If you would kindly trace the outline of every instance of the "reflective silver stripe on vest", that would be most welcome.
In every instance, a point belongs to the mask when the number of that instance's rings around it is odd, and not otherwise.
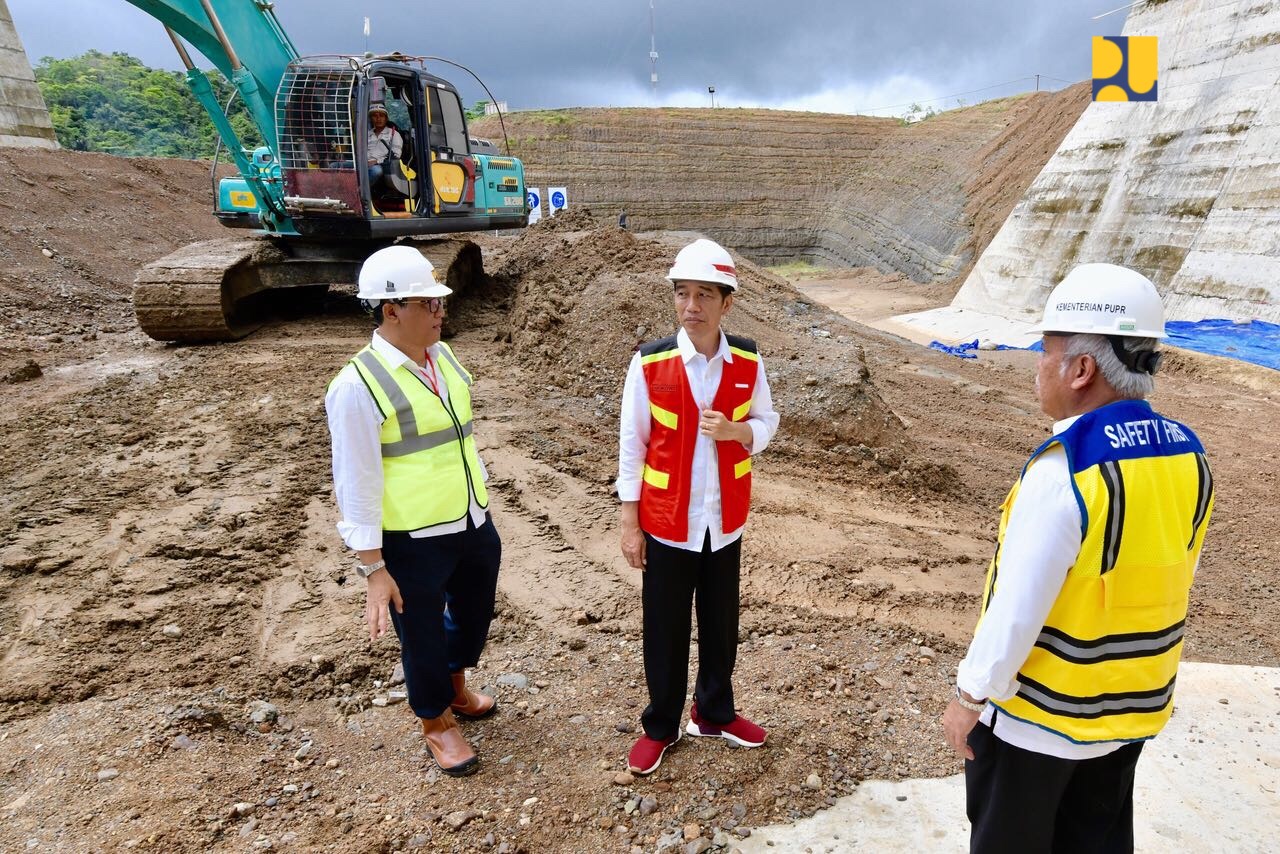
[[[1195,539],[1201,525],[1208,511],[1209,502],[1213,494],[1213,477],[1204,454],[1196,452],[1195,457],[1197,466],[1198,484],[1198,493],[1196,507],[1192,522],[1191,535],[1186,549],[1190,550],[1194,545]]]
[[[1104,575],[1114,569],[1117,564],[1121,543],[1125,518],[1125,490],[1122,472],[1118,461],[1108,461],[1099,464],[1099,473],[1108,493],[1107,511],[1103,536],[1103,553],[1100,573]]]
[[[1139,657],[1145,654],[1158,654],[1171,648],[1183,638],[1184,624],[1180,622],[1166,631],[1154,636],[1102,642],[1082,643],[1045,631],[1040,634],[1035,645],[1050,650],[1069,660],[1081,663],[1088,663],[1095,660]]]
[[[411,404],[401,388],[389,374],[377,356],[371,350],[363,350],[355,357],[371,374],[395,409],[401,437],[415,436],[419,433]]]
[[[472,386],[472,380],[469,374],[465,371],[447,348],[442,345],[438,351],[440,355],[446,359],[453,367],[459,376],[467,386]]]
[[[458,433],[452,426],[424,434],[419,433],[412,406],[407,397],[376,356],[371,351],[365,350],[355,356],[372,376],[394,407],[402,439],[395,442],[382,444],[382,457],[398,457],[442,446],[459,440]],[[469,420],[461,425],[462,439],[473,434],[473,423]],[[456,360],[450,359],[451,364],[457,367]]]
[[[1065,716],[1087,718],[1109,715],[1158,711],[1166,707],[1172,699],[1175,684],[1171,681],[1168,685],[1149,696],[1138,697],[1132,695],[1106,696],[1094,698],[1071,698],[1079,702],[1061,699],[1043,692],[1032,686],[1023,684],[1018,693],[1019,697],[1047,711]]]
[[[382,457],[388,457],[405,456],[416,452],[430,449],[458,441],[458,432],[452,426],[425,434],[412,436],[393,443],[382,444]],[[462,424],[462,438],[472,435],[473,425],[470,420]]]

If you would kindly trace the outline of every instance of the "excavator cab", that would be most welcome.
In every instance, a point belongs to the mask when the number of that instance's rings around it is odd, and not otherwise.
[[[398,56],[363,61],[345,57],[305,57],[289,64],[276,99],[280,179],[283,183],[285,209],[300,236],[371,239],[525,226],[527,222],[522,165],[517,159],[470,152],[465,114],[455,87],[425,70],[419,63]],[[401,156],[380,163],[387,178],[370,185],[368,111],[375,105],[385,109],[402,142]]]

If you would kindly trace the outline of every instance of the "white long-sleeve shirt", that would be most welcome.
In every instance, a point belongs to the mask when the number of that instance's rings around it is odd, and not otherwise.
[[[1004,541],[1001,547],[999,579],[980,626],[957,673],[957,685],[972,697],[999,699],[1012,698],[1020,688],[1016,675],[1032,650],[1066,578],[1067,571],[1075,563],[1081,544],[1081,513],[1075,497],[1065,452],[1059,445],[1040,455],[1026,472],[1011,510]],[[1078,744],[1034,725],[1000,713],[989,703],[980,718],[988,726],[995,716],[994,735],[1009,744],[1038,753],[1077,760],[1106,755],[1124,744],[1118,741]],[[1054,423],[1055,435],[1064,431],[1076,420],[1076,416]]]
[[[369,127],[367,145],[367,158],[370,165],[383,162],[388,156],[401,158],[403,143],[400,134],[393,128],[385,125],[380,133]]]
[[[342,518],[337,524],[338,531],[347,546],[356,551],[378,549],[382,547],[382,509],[383,475],[380,437],[383,418],[375,400],[354,366],[346,364],[326,394],[325,403],[332,444],[334,488]],[[441,359],[439,343],[428,349],[431,358],[424,368],[374,331],[372,348],[389,363],[393,370],[404,364],[421,377],[430,392],[434,381],[443,402],[448,400],[447,382],[434,369]],[[413,537],[437,536],[465,530],[467,521],[465,517],[457,521],[411,531]],[[470,502],[468,514],[476,528],[483,524],[488,511],[480,506],[468,482]],[[481,460],[482,477],[487,481],[488,475]]]
[[[709,529],[711,550],[717,551],[741,536],[742,528],[725,534],[722,530],[721,498],[716,441],[698,432],[691,468],[688,540],[679,542],[656,538],[667,545],[691,551],[701,551]],[[619,475],[616,484],[619,497],[623,502],[639,501],[643,471],[650,436],[651,420],[648,389],[637,352],[630,363],[623,391],[620,424]],[[693,398],[700,410],[710,409],[719,386],[725,362],[732,362],[734,357],[722,330],[717,352],[708,359],[697,351],[685,331],[681,329],[676,337]],[[746,422],[752,430],[753,441],[748,449],[752,456],[763,451],[778,429],[779,417],[774,410],[763,361],[759,358],[752,401]]]

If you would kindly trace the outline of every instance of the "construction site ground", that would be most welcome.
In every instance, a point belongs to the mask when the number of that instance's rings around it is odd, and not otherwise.
[[[783,427],[756,465],[753,513],[744,542],[741,633],[735,685],[740,710],[770,730],[766,747],[745,751],[711,739],[684,740],[650,779],[620,776],[646,700],[640,646],[639,577],[620,557],[614,493],[618,394],[634,343],[674,331],[663,274],[673,249],[671,236],[629,234],[576,214],[484,242],[491,280],[451,304],[452,346],[476,375],[476,429],[504,547],[498,614],[474,683],[498,694],[500,714],[464,728],[484,760],[477,775],[456,781],[434,771],[409,710],[391,694],[398,651],[393,638],[370,644],[363,623],[363,587],[335,531],[324,386],[372,330],[348,290],[333,292],[322,308],[230,344],[180,348],[150,341],[132,325],[127,286],[136,267],[189,240],[220,235],[204,204],[202,165],[59,153],[3,155],[0,395],[0,849],[208,851],[212,850],[651,851],[702,838],[730,846],[751,828],[809,816],[866,781],[945,776],[960,770],[938,724],[974,622],[1000,502],[1028,453],[1048,434],[1032,390],[1035,355],[1016,351],[960,361],[836,314],[780,278],[743,261],[744,292],[725,325],[761,341]],[[1155,406],[1198,430],[1214,467],[1218,502],[1192,597],[1185,656],[1196,661],[1280,666],[1280,597],[1274,584],[1280,376],[1260,367],[1177,352],[1160,381]],[[868,270],[841,272],[848,313],[871,321],[941,292]]]

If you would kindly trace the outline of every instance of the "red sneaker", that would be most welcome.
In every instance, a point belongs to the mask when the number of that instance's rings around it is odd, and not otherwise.
[[[674,736],[666,740],[653,739],[646,735],[642,735],[634,745],[629,754],[628,761],[628,768],[631,773],[643,776],[651,773],[659,767],[666,751],[680,740],[682,734],[678,729]]]
[[[695,702],[691,708],[691,718],[685,730],[692,736],[722,737],[742,747],[753,748],[761,746],[766,740],[767,734],[765,729],[737,714],[732,722],[722,725],[713,724],[701,719]]]

